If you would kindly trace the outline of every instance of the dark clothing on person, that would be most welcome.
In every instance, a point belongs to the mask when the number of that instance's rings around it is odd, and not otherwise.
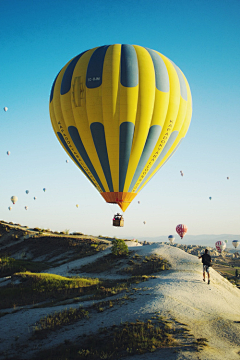
[[[205,265],[210,266],[211,262],[211,256],[209,254],[205,253],[202,255],[201,256],[203,265]]]
[[[208,276],[208,284],[210,284],[210,272],[209,272],[211,264],[211,257],[208,253],[208,251],[209,250],[205,249],[205,253],[201,255],[198,257],[199,259],[202,258],[203,268],[203,280],[205,283],[205,272],[207,272]]]

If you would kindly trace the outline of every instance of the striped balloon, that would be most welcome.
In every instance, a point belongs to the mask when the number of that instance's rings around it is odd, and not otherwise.
[[[117,203],[124,212],[137,194],[169,158],[177,148],[187,132],[191,120],[192,104],[190,89],[187,81],[181,70],[170,60],[158,52],[141,46],[116,44],[98,47],[81,53],[68,62],[58,74],[52,86],[50,98],[50,115],[53,128],[59,141],[68,154],[101,194],[108,203]]]
[[[217,241],[215,244],[215,246],[218,252],[221,253],[226,247],[226,242],[224,241]]]

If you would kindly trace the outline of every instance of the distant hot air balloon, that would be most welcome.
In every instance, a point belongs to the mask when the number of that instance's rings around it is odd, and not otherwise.
[[[77,203],[76,205],[77,209],[79,206]]]
[[[218,252],[221,253],[222,253],[222,252],[226,247],[226,242],[224,241],[217,241],[215,244],[215,246]]]
[[[69,163],[69,160],[66,160],[66,163]]]
[[[58,74],[51,89],[49,109],[52,126],[57,137],[63,148],[108,203],[117,203],[124,212],[131,202],[153,176],[173,154],[186,134],[191,121],[192,109],[191,92],[187,81],[181,70],[169,59],[157,51],[135,45],[116,44],[107,46],[101,46],[81,53],[68,62]]]
[[[226,178],[229,180],[229,177]]]
[[[209,197],[210,201],[212,198],[213,197]]]
[[[170,242],[170,244],[174,244],[173,243],[175,239],[176,238],[172,235],[170,235],[169,234],[168,239]]]
[[[8,111],[8,107],[5,107],[3,108],[6,113]]]
[[[28,206],[25,206],[25,210],[29,209],[28,208]]]
[[[140,204],[140,201],[138,201],[138,204]]]
[[[182,239],[184,237],[188,230],[187,226],[183,224],[179,224],[178,226],[177,224],[176,231],[181,238]]]
[[[234,240],[233,239],[232,244],[234,247],[235,248],[237,248],[239,245],[239,240]]]
[[[26,190],[26,194],[30,193],[29,192],[29,190]]]
[[[34,197],[33,199],[36,200],[38,198]]]
[[[46,188],[43,188],[43,191],[46,192]]]
[[[15,204],[18,200],[17,196],[12,196],[11,199],[12,203]]]
[[[180,172],[181,176],[184,176],[184,174],[181,170]]]
[[[12,209],[11,205],[9,208],[8,206],[9,211],[13,210]]]
[[[10,151],[7,151],[7,155],[10,155]]]
[[[227,245],[228,241],[229,240],[224,240]]]
[[[146,224],[146,221],[143,221],[143,224]]]

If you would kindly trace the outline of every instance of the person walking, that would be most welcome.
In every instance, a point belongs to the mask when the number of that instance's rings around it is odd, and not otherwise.
[[[208,253],[208,251],[206,248],[204,253],[205,254],[203,254],[198,257],[199,259],[202,258],[203,268],[203,280],[205,283],[205,272],[207,272],[208,276],[208,284],[210,284],[210,272],[209,272],[211,264],[211,257]]]

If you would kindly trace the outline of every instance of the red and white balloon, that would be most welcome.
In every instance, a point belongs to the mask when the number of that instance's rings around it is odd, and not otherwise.
[[[226,242],[224,241],[217,241],[215,244],[215,246],[218,252],[221,253],[222,253],[222,252],[226,247]]]
[[[182,239],[184,237],[188,230],[187,226],[183,224],[179,224],[178,226],[177,224],[176,231],[181,238]]]

